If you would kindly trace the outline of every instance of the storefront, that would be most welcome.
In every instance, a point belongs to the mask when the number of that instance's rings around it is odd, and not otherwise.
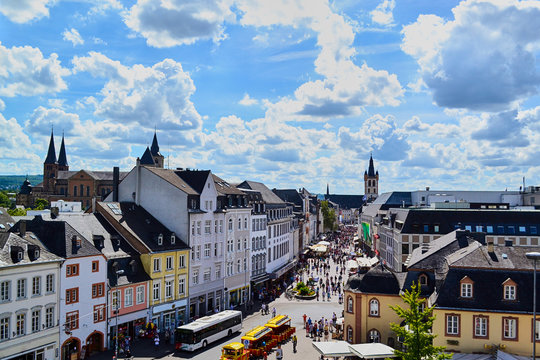
[[[52,343],[45,346],[41,346],[33,349],[27,350],[23,353],[18,353],[15,355],[10,356],[12,357],[6,357],[2,360],[39,360],[52,359],[56,358],[55,353],[55,348],[58,343]],[[56,351],[57,354],[57,348]]]
[[[249,300],[250,286],[251,285],[246,285],[248,286],[243,286],[229,291],[229,308],[232,306],[236,306],[240,305]]]
[[[189,321],[193,321],[195,318],[199,318],[208,315],[221,311],[223,308],[222,300],[223,302],[223,294],[222,290],[218,290],[195,296],[190,298],[189,305]]]
[[[118,335],[121,341],[128,337],[133,339],[142,335],[142,333],[146,331],[148,316],[148,309],[144,309],[138,311],[118,316],[118,320],[116,317],[111,317],[109,323],[109,342],[108,346],[111,350],[114,346],[114,341],[116,337],[116,324],[118,321]]]
[[[166,330],[173,331],[178,326],[187,322],[187,306],[188,304],[187,299],[183,299],[152,307],[152,322],[161,332]],[[171,339],[173,338],[171,335]]]

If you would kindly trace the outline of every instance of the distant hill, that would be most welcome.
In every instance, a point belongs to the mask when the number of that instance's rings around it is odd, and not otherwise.
[[[26,175],[0,175],[0,190],[10,190],[19,191],[20,187],[26,178]],[[28,175],[28,179],[32,185],[36,185],[42,182],[43,178],[43,175]]]

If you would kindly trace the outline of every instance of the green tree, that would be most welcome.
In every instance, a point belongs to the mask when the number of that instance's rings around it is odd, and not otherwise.
[[[8,214],[12,216],[26,216],[27,214],[27,210],[22,208],[13,208],[15,209],[10,209],[8,210]]]
[[[49,202],[46,199],[38,198],[35,200],[34,209],[37,210],[42,210],[48,207],[49,206]]]
[[[9,208],[10,208],[12,203],[8,196],[6,191],[0,191],[0,207]]]
[[[430,307],[421,307],[425,300],[419,296],[421,289],[419,284],[413,282],[410,290],[405,290],[401,297],[405,303],[410,306],[407,308],[403,308],[399,305],[390,307],[398,316],[404,320],[404,325],[401,326],[395,323],[390,324],[391,328],[397,335],[401,339],[403,339],[404,351],[394,350],[395,355],[404,360],[413,360],[436,359],[441,360],[446,359],[450,359],[452,355],[444,352],[445,346],[433,346],[433,339],[437,336],[431,333],[431,329],[435,318],[433,314],[434,306]]]
[[[323,216],[323,228],[329,230],[334,230],[334,229],[336,225],[335,211],[329,207],[328,202],[329,201],[321,201],[321,209]]]

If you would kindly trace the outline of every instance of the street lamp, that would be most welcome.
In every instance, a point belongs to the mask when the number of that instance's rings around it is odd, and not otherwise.
[[[249,268],[248,259],[248,249],[246,246],[245,250],[244,265],[245,266],[244,271],[245,275],[244,288],[245,293],[244,298],[244,311],[247,315],[247,301],[248,297],[247,280],[247,273]]]
[[[534,260],[533,286],[533,357],[532,355],[533,360],[536,360],[536,343],[537,339],[536,332],[536,264],[538,259],[539,261],[540,257],[540,252],[527,252],[526,254],[526,258]]]
[[[115,289],[116,295],[116,304],[115,308],[116,316],[115,315],[116,321],[116,332],[115,353],[115,359],[118,359],[119,337],[118,339],[118,310],[119,306],[118,305],[119,301],[119,297],[117,292],[118,288],[118,276],[124,273],[124,270],[117,270],[116,272],[115,270],[116,278],[116,285]]]

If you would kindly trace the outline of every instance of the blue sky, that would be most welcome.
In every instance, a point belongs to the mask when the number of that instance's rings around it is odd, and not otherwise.
[[[363,193],[363,175],[371,152],[380,175],[380,192],[423,188],[472,190],[519,189],[524,176],[528,185],[539,185],[540,155],[540,100],[539,95],[540,1],[494,0],[489,1],[367,0],[363,1],[287,0],[164,0],[160,1],[78,0],[14,0],[0,2],[0,174],[41,174],[52,125],[58,147],[64,131],[70,169],[106,170],[116,166],[129,171],[157,131],[161,151],[170,167],[208,168],[232,183],[246,179],[262,181],[270,187],[291,188],[305,187],[312,192],[324,192],[328,182],[332,193]]]

